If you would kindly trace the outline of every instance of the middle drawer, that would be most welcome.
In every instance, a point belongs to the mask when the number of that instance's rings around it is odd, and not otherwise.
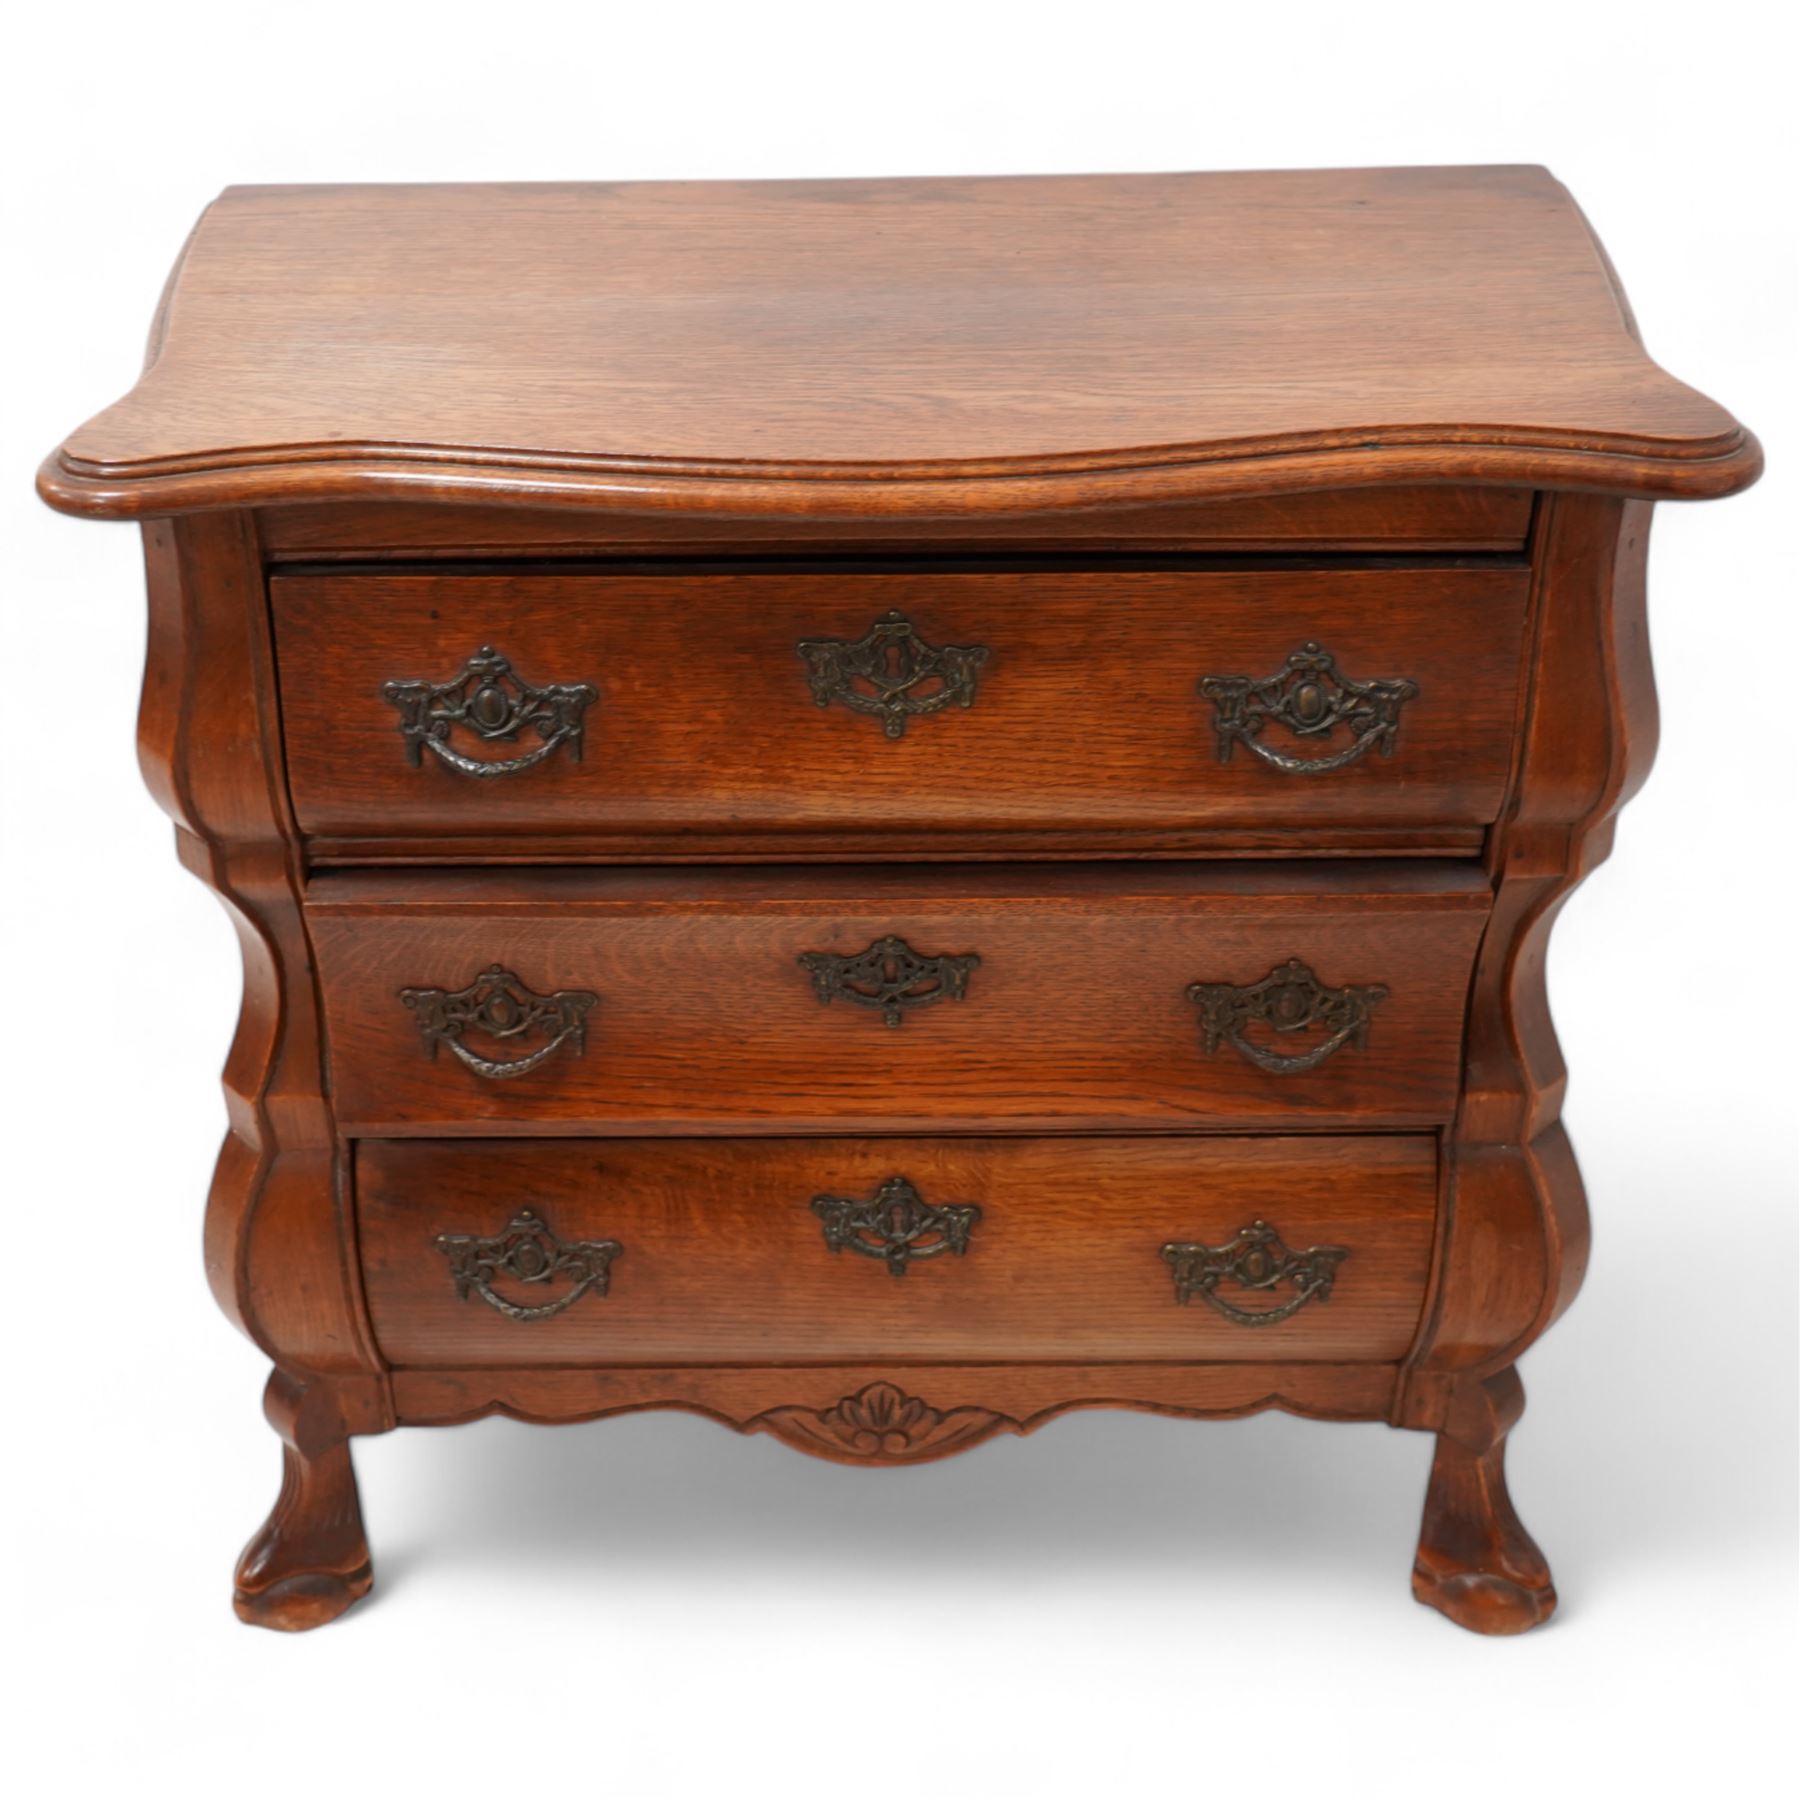
[[[361,1136],[1020,1129],[1407,1127],[1445,1122],[1457,1103],[1464,997],[1491,896],[1481,871],[1460,863],[1337,865],[1180,864],[699,870],[651,869],[320,874],[309,887],[306,911],[324,999],[334,1108],[341,1130]]]

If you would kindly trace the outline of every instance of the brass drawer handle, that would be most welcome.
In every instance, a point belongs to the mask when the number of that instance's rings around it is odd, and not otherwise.
[[[797,960],[811,974],[817,999],[824,1005],[840,998],[857,1005],[880,1010],[888,1028],[900,1027],[905,1011],[932,1005],[946,998],[964,1000],[970,973],[981,964],[979,954],[923,956],[903,939],[892,935],[878,939],[855,957],[818,952],[803,952]]]
[[[522,1208],[497,1237],[441,1233],[434,1246],[447,1257],[457,1296],[465,1300],[473,1293],[508,1318],[521,1322],[536,1322],[564,1312],[589,1291],[604,1299],[608,1292],[610,1264],[624,1252],[621,1244],[611,1240],[560,1243],[541,1216]],[[533,1287],[566,1276],[575,1284],[558,1299],[537,1306],[519,1305],[496,1292],[491,1284],[500,1273]]]
[[[402,713],[400,729],[411,765],[419,766],[426,749],[451,769],[479,780],[521,773],[566,746],[572,761],[581,761],[584,711],[598,699],[597,689],[585,683],[532,686],[517,675],[507,657],[484,645],[449,682],[438,683],[416,680],[388,681],[382,696]],[[452,730],[460,726],[487,743],[513,743],[529,727],[543,741],[517,758],[485,760],[472,758],[453,748],[447,741]]]
[[[414,1012],[428,1055],[434,1057],[442,1044],[475,1074],[490,1079],[511,1079],[532,1071],[567,1044],[578,1057],[584,1052],[587,1015],[598,1002],[598,994],[578,989],[538,995],[510,971],[497,964],[480,973],[467,987],[453,992],[435,988],[404,988],[398,998]],[[502,1043],[520,1040],[539,1032],[551,1033],[547,1042],[524,1055],[510,1059],[483,1056],[464,1042],[464,1033],[470,1029]]]
[[[1259,1218],[1240,1230],[1229,1242],[1217,1248],[1195,1243],[1166,1243],[1160,1257],[1172,1266],[1175,1299],[1186,1305],[1195,1293],[1233,1323],[1248,1327],[1270,1326],[1290,1318],[1311,1300],[1329,1301],[1338,1267],[1351,1253],[1342,1247],[1316,1246],[1302,1252],[1289,1251],[1274,1228]],[[1290,1298],[1276,1307],[1258,1310],[1242,1308],[1222,1298],[1217,1288],[1226,1280],[1252,1292],[1270,1292],[1289,1282],[1295,1290]]]
[[[1417,683],[1403,678],[1354,681],[1339,672],[1331,655],[1310,641],[1289,655],[1282,668],[1270,677],[1206,676],[1199,683],[1200,692],[1214,704],[1218,760],[1228,763],[1238,742],[1270,766],[1289,774],[1319,774],[1348,766],[1375,748],[1384,758],[1394,754],[1401,706],[1419,694]],[[1309,757],[1275,749],[1263,740],[1264,725],[1273,719],[1301,739],[1326,739],[1341,726],[1351,733],[1352,742],[1333,753]]]
[[[810,1205],[822,1222],[825,1242],[834,1253],[847,1247],[871,1258],[883,1260],[894,1277],[904,1277],[909,1263],[948,1253],[961,1256],[967,1253],[971,1231],[982,1215],[978,1205],[928,1205],[911,1182],[897,1173],[881,1183],[869,1201],[822,1194],[814,1197]]]
[[[1303,960],[1291,959],[1250,986],[1196,982],[1187,989],[1187,998],[1199,1006],[1203,1048],[1209,1055],[1228,1042],[1251,1063],[1273,1074],[1297,1074],[1316,1068],[1345,1044],[1365,1049],[1372,1010],[1390,992],[1384,985],[1326,987]],[[1282,1053],[1254,1043],[1245,1034],[1250,1024],[1262,1022],[1281,1035],[1320,1028],[1326,1036],[1303,1053]]]
[[[825,709],[837,701],[853,711],[880,718],[885,736],[896,741],[905,735],[908,718],[926,716],[953,703],[967,710],[974,702],[978,673],[991,654],[986,646],[932,648],[899,611],[888,611],[861,640],[815,639],[799,641],[796,653],[808,664],[808,679],[815,703]]]

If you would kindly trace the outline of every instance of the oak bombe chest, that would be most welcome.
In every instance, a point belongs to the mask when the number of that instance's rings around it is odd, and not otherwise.
[[[267,1408],[286,1449],[281,1497],[236,1572],[241,1617],[292,1630],[333,1618],[370,1586],[348,1440],[501,1412],[547,1422],[677,1406],[845,1463],[901,1467],[1098,1405],[1207,1418],[1273,1406],[1436,1433],[1414,1593],[1476,1631],[1522,1631],[1555,1607],[1548,1567],[1507,1501],[1502,1444],[1523,1403],[1514,1360],[1572,1299],[1587,1255],[1585,1197],[1558,1115],[1563,1076],[1542,990],[1545,940],[1560,901],[1602,855],[1655,737],[1642,582],[1651,501],[1730,494],[1759,473],[1754,438],[1647,358],[1601,248],[1549,174],[1505,168],[953,181],[231,189],[204,215],[168,288],[140,384],[49,459],[40,489],[68,512],[143,522],[152,607],[142,760],[190,866],[240,922],[247,986],[205,1247],[218,1300],[274,1361]]]

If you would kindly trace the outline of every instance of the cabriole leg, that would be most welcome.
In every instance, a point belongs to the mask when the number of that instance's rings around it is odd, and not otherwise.
[[[1492,1377],[1458,1388],[1438,1435],[1413,1578],[1413,1595],[1465,1628],[1486,1635],[1516,1635],[1548,1620],[1558,1603],[1547,1562],[1517,1516],[1508,1493],[1504,1470],[1505,1437],[1522,1413],[1525,1399],[1518,1373],[1510,1367]]]
[[[265,1413],[283,1441],[283,1475],[280,1493],[267,1521],[247,1546],[237,1566],[234,1608],[243,1621],[282,1631],[304,1631],[332,1621],[370,1590],[372,1574],[348,1439],[340,1409],[329,1385],[309,1385],[277,1368],[265,1393]]]

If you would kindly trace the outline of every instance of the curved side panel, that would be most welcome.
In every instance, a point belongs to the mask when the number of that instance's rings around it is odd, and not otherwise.
[[[1644,611],[1644,571],[1650,509],[1646,504],[1558,495],[1545,504],[1527,721],[1514,793],[1491,856],[1497,884],[1495,910],[1476,966],[1469,1015],[1465,1091],[1449,1141],[1448,1219],[1435,1309],[1407,1374],[1398,1422],[1438,1428],[1455,1384],[1481,1381],[1507,1366],[1569,1305],[1585,1272],[1589,1231],[1585,1194],[1560,1117],[1565,1078],[1544,982],[1549,936],[1562,903],[1610,848],[1615,814],[1643,782],[1655,753],[1657,714]]]
[[[1556,1604],[1547,1564],[1513,1509],[1504,1476],[1504,1439],[1524,1407],[1514,1361],[1571,1302],[1586,1271],[1590,1221],[1581,1178],[1560,1117],[1566,1074],[1550,1015],[1544,972],[1550,932],[1564,900],[1610,849],[1615,813],[1643,782],[1654,755],[1658,722],[1643,606],[1649,506],[1561,494],[1547,500],[1536,557],[1538,588],[1522,752],[1511,800],[1489,852],[1497,899],[1475,970],[1468,1018],[1464,1093],[1447,1141],[1443,1225],[1433,1303],[1398,1389],[1393,1422],[1438,1433],[1415,1574],[1414,1595],[1468,1629],[1495,1635],[1525,1630],[1549,1618]]]
[[[346,1225],[345,1176],[326,1093],[317,993],[300,910],[299,874],[282,787],[260,562],[248,522],[239,516],[213,515],[145,527],[151,626],[140,725],[140,759],[150,791],[175,821],[182,860],[227,905],[245,958],[242,1013],[223,1076],[230,1124],[213,1183],[205,1233],[209,1280],[225,1312],[299,1384],[335,1389],[331,1408],[350,1431],[380,1430],[392,1421],[382,1368],[368,1333]]]

